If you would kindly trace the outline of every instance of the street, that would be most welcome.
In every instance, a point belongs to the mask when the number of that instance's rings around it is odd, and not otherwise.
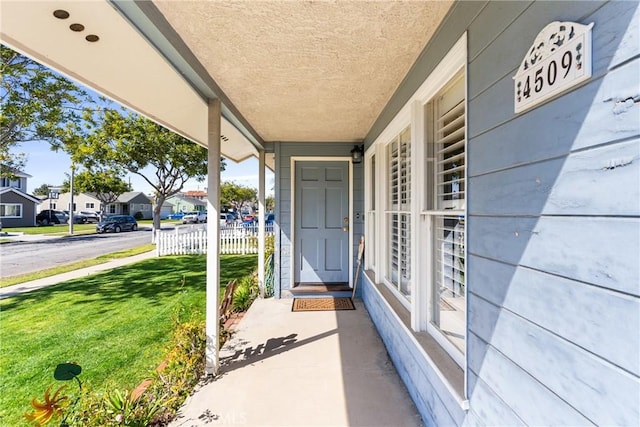
[[[33,272],[98,256],[146,244],[151,243],[151,230],[141,230],[133,232],[85,235],[68,238],[60,238],[31,242],[23,242],[9,243],[0,245],[0,277],[6,277]]]

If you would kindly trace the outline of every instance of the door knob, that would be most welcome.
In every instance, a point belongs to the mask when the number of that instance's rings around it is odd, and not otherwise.
[[[343,226],[342,229],[343,231],[347,232],[349,231],[349,227],[347,226]]]

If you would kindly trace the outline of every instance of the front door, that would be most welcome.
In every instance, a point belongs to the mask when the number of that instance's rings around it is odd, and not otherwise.
[[[294,267],[296,284],[331,283],[349,283],[349,163],[345,161],[297,161],[295,169],[295,248]]]

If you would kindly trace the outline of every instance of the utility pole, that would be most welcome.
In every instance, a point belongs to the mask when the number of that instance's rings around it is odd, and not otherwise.
[[[74,215],[74,178],[75,166],[73,162],[71,166],[70,189],[70,196],[69,217],[68,221],[69,225],[69,235],[73,235]]]

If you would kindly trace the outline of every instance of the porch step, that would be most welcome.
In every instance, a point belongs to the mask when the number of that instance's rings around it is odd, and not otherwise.
[[[292,289],[290,291],[294,298],[321,298],[332,297],[334,298],[351,297],[352,293],[352,290],[347,283],[324,283],[314,284],[304,283],[296,286]]]

